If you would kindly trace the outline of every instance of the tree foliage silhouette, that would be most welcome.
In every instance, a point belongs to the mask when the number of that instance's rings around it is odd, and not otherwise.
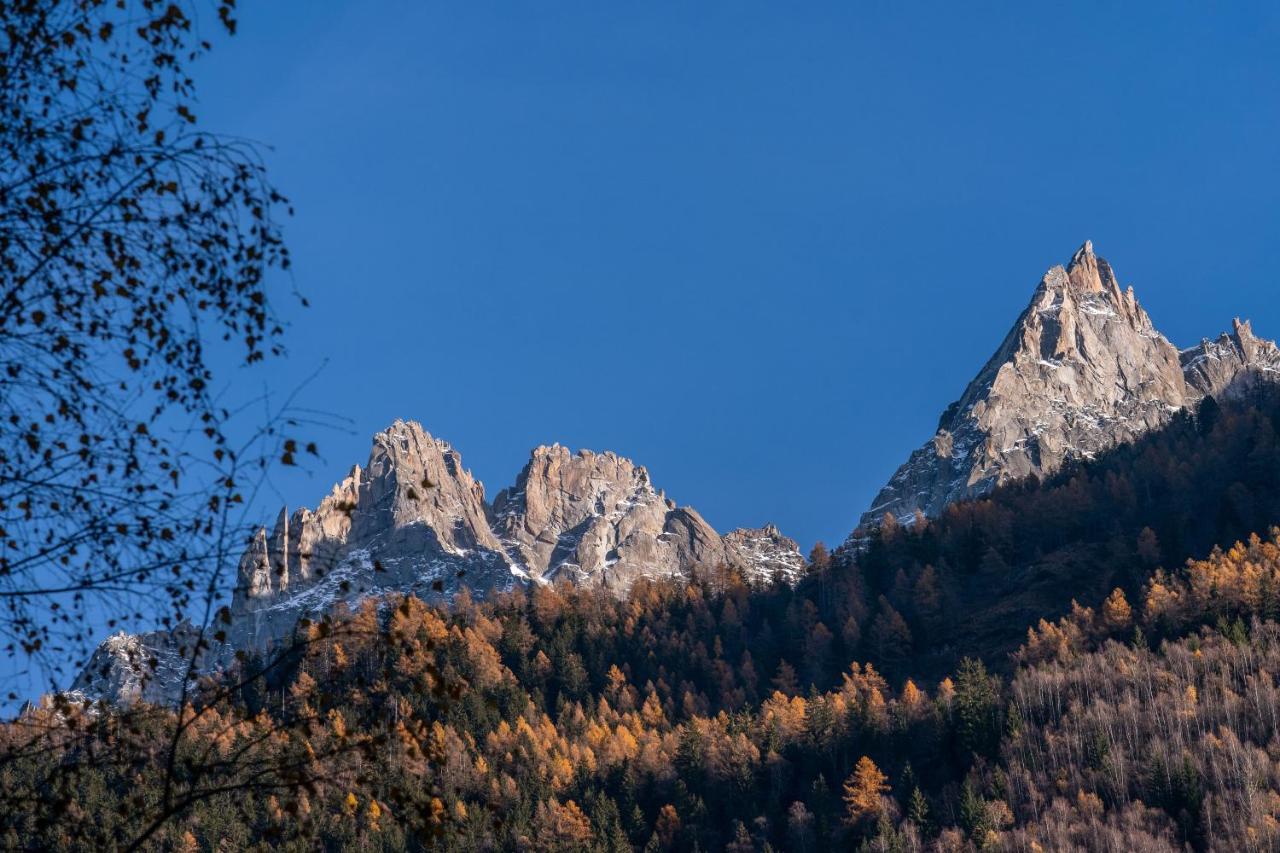
[[[114,619],[154,614],[148,604],[167,600],[170,621],[191,607],[226,557],[235,512],[243,503],[248,478],[267,459],[300,452],[280,422],[229,432],[230,413],[219,405],[211,351],[221,346],[250,364],[281,351],[282,327],[269,299],[267,271],[289,265],[278,219],[288,205],[270,183],[255,146],[200,130],[190,63],[211,46],[197,32],[202,13],[216,13],[219,29],[235,32],[234,2],[0,1],[0,346],[0,630],[9,654],[33,656],[57,673],[89,639],[83,626],[108,595]]]

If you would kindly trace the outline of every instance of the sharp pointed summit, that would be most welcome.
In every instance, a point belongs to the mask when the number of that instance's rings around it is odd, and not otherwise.
[[[1066,266],[1053,266],[1042,278],[1029,303],[991,359],[941,417],[935,435],[897,470],[859,522],[860,530],[878,522],[887,513],[909,520],[917,511],[936,516],[951,502],[983,494],[999,484],[1029,476],[1052,474],[1069,461],[1087,458],[1165,424],[1172,414],[1208,396],[1231,394],[1280,371],[1280,354],[1273,343],[1255,338],[1248,323],[1235,322],[1232,332],[1181,352],[1156,330],[1130,288],[1123,292],[1109,262],[1095,254],[1092,241],[1085,241]]]

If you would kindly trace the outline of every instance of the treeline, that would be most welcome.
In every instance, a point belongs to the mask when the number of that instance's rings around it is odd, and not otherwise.
[[[540,589],[443,612],[411,597],[310,626],[297,658],[270,689],[228,695],[217,707],[183,710],[189,726],[172,777],[162,761],[172,718],[159,708],[121,716],[48,706],[3,732],[10,747],[39,727],[66,736],[0,773],[6,790],[35,790],[64,804],[55,819],[38,809],[5,815],[7,849],[103,849],[137,836],[147,808],[170,784],[195,795],[151,838],[155,849],[405,849],[651,850],[1000,849],[1271,849],[1280,842],[1280,763],[1272,758],[1280,724],[1280,626],[1265,620],[1280,582],[1280,540],[1244,542],[1171,574],[1156,572],[1132,605],[1122,591],[1029,631],[1010,682],[970,658],[938,683],[890,682],[869,664],[841,665],[830,689],[800,688],[781,679],[730,709],[698,662],[652,664],[652,678],[637,673],[659,641],[649,628],[667,609],[684,612],[683,646],[693,649],[699,622],[718,621],[734,599],[695,583],[647,585],[627,603],[585,589]],[[629,637],[632,654],[612,662],[572,655],[592,638]],[[265,794],[239,780],[297,766]],[[42,791],[52,761],[78,769]],[[152,752],[138,752],[151,731]],[[216,780],[219,765],[237,769]]]
[[[264,663],[246,660],[180,714],[145,707],[124,713],[52,701],[0,731],[3,844],[8,849],[111,849],[141,838],[154,849],[773,850],[879,849],[1271,849],[1280,845],[1280,762],[1276,762],[1280,655],[1280,542],[1248,535],[1280,517],[1276,433],[1280,401],[1271,395],[1176,418],[1165,431],[1045,482],[1021,484],[906,526],[888,518],[859,553],[815,551],[801,583],[752,586],[726,569],[683,581],[640,582],[624,601],[597,590],[561,586],[518,591],[478,602],[463,594],[447,612],[410,597],[379,602],[302,627],[296,649],[266,666],[266,678],[236,680]]]
[[[1116,586],[1136,597],[1152,570],[1179,568],[1188,558],[1203,557],[1217,544],[1238,541],[1280,522],[1280,393],[1265,384],[1247,398],[1220,405],[1207,397],[1195,413],[1179,412],[1165,428],[1041,482],[1034,479],[999,488],[985,498],[953,504],[940,518],[905,524],[891,517],[865,537],[863,553],[838,555],[863,585],[861,601],[832,600],[810,585],[802,588],[828,627],[844,625],[851,615],[862,628],[860,645],[844,651],[852,658],[875,661],[892,673],[946,672],[964,655],[979,657],[1004,670],[1026,627],[1042,617],[1065,612],[1071,601],[1098,602]]]

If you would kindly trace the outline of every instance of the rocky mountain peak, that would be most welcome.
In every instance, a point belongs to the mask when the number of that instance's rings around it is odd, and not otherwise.
[[[1242,320],[1237,317],[1232,320],[1232,331],[1223,335],[1236,350],[1244,360],[1252,364],[1259,365],[1264,368],[1269,365],[1277,348],[1274,342],[1259,338],[1254,334],[1249,320]]]
[[[141,701],[156,704],[172,703],[183,691],[185,685],[189,690],[206,662],[199,630],[188,622],[183,622],[170,631],[159,631],[136,635],[118,632],[103,641],[72,685],[71,693],[94,699],[105,697],[122,706],[131,706]],[[191,665],[192,655],[196,655],[196,667]]]
[[[327,610],[337,603],[392,592],[412,592],[426,599],[447,600],[464,586],[478,594],[522,584],[557,580],[604,585],[622,595],[638,578],[676,576],[722,564],[735,564],[750,576],[797,576],[804,564],[795,543],[772,528],[719,535],[693,508],[678,506],[653,485],[648,469],[612,452],[572,451],[558,444],[537,446],[512,486],[499,492],[492,506],[486,502],[484,488],[463,465],[459,452],[415,422],[399,420],[373,437],[368,463],[353,468],[314,509],[281,510],[271,527],[257,530],[240,561],[231,609],[233,620],[226,645],[215,657],[225,663],[234,649],[262,650],[289,636],[299,618]],[[119,662],[136,646],[165,651],[173,646],[166,632],[138,636],[102,652],[99,668],[111,663],[119,675],[93,682],[133,690]]]
[[[918,510],[933,516],[955,500],[982,494],[1002,482],[1055,472],[1069,460],[1086,458],[1163,425],[1173,413],[1209,394],[1229,393],[1275,370],[1280,358],[1273,343],[1255,338],[1247,324],[1234,323],[1232,333],[1181,352],[1158,332],[1130,289],[1122,291],[1110,264],[1086,241],[1065,266],[1053,266],[1041,280],[1030,301],[999,348],[957,400],[943,412],[935,435],[897,470],[860,521],[860,529],[879,521],[886,512],[907,520]]]
[[[1079,290],[1085,292],[1100,292],[1104,290],[1104,285],[1102,272],[1099,268],[1098,258],[1094,252],[1092,241],[1086,241],[1074,254],[1066,268],[1066,272],[1071,283]]]
[[[724,559],[719,535],[691,508],[680,509],[654,488],[647,469],[611,452],[597,453],[584,449],[575,454],[558,445],[537,447],[513,486],[497,495],[493,509],[495,530],[515,562],[530,576],[545,579],[567,574],[579,581],[599,582],[626,589],[637,577],[675,574],[701,564]]]
[[[314,510],[302,508],[290,515],[282,509],[270,533],[260,528],[240,561],[232,608],[235,617],[234,644],[258,648],[288,634],[299,617],[337,603],[391,590],[416,591],[425,597],[451,594],[465,584],[483,590],[509,587],[514,580],[503,546],[492,531],[483,489],[448,442],[433,437],[417,422],[399,420],[374,436],[368,462],[363,468],[357,465]]]
[[[397,420],[386,430],[375,434],[368,463],[361,481],[351,536],[358,540],[418,525],[431,528],[444,549],[455,552],[480,548],[500,550],[500,546],[489,529],[484,488],[462,464],[461,456],[448,442],[432,436],[418,422]]]
[[[1234,318],[1231,332],[1223,332],[1215,339],[1204,338],[1198,345],[1183,350],[1179,355],[1190,393],[1200,396],[1233,397],[1246,393],[1260,381],[1280,381],[1280,351],[1274,342],[1257,337],[1252,330],[1250,322]]]

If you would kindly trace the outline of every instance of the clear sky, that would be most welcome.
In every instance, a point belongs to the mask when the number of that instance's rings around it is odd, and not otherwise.
[[[280,500],[311,504],[368,451],[370,435],[397,417],[414,418],[455,444],[492,495],[511,481],[536,443],[615,450],[648,466],[657,485],[722,529],[774,521],[806,547],[840,541],[896,466],[933,433],[937,418],[999,342],[1045,270],[1090,238],[1176,344],[1184,347],[1246,315],[1261,335],[1280,335],[1276,262],[1280,191],[1280,17],[1275,4],[527,3],[243,2],[240,33],[199,64],[202,125],[271,144],[270,167],[298,209],[288,231],[307,311],[290,307],[289,361],[233,378],[247,386],[287,389],[324,365],[299,401],[350,419],[350,430],[320,434],[325,461],[309,474],[277,478]]]

